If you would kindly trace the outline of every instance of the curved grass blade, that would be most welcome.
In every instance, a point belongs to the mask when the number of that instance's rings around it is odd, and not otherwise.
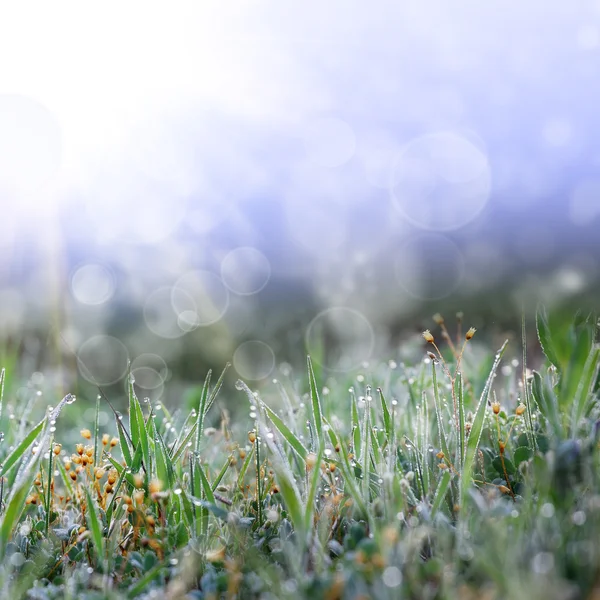
[[[8,473],[15,464],[19,461],[41,432],[46,422],[45,418],[36,425],[18,445],[7,457],[4,462],[0,467],[0,477],[1,477]]]

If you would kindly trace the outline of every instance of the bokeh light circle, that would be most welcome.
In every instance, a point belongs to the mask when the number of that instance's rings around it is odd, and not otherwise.
[[[356,140],[354,132],[348,123],[338,118],[328,117],[315,120],[308,124],[304,133],[304,144],[309,160],[321,166],[331,168],[340,166],[352,158],[356,149]]]
[[[92,383],[102,385],[112,385],[124,377],[128,370],[129,358],[128,350],[120,340],[110,335],[97,335],[82,343],[77,352],[80,373],[84,378]]]
[[[273,351],[269,345],[259,340],[251,340],[241,343],[233,354],[233,364],[237,372],[243,379],[252,380],[260,380],[268,377],[275,367],[275,356]]]
[[[157,289],[150,294],[146,299],[143,310],[144,320],[149,330],[157,336],[167,339],[174,339],[182,336],[186,331],[179,327],[178,316],[173,307],[172,302],[172,296],[173,292],[171,288],[166,286]],[[188,297],[187,302],[193,303],[192,299]],[[178,292],[179,295],[184,296],[184,292]]]
[[[83,304],[90,305],[99,305],[105,303],[113,296],[115,289],[115,283],[114,278],[110,270],[104,266],[99,264],[88,264],[80,267],[76,270],[71,279],[71,289],[76,300]]]
[[[229,290],[239,295],[251,295],[260,292],[267,284],[270,278],[271,272],[270,263],[264,254],[258,250],[252,247],[240,247],[233,250],[226,255],[221,264],[221,274],[222,280]]]
[[[318,314],[311,322],[307,328],[305,338],[306,348],[313,361],[333,371],[346,372],[356,368],[362,363],[370,358],[374,348],[375,336],[371,325],[366,317],[360,311],[346,307],[331,307]]]
[[[438,300],[451,294],[458,286],[464,276],[464,259],[459,249],[449,238],[441,234],[427,233],[408,238],[398,250],[395,265],[396,277],[401,286],[412,296],[421,300]]]
[[[418,137],[409,142],[395,160],[392,169],[390,191],[393,204],[411,223],[421,228],[436,231],[449,231],[462,227],[471,221],[483,210],[489,199],[491,187],[491,173],[487,157],[478,147],[465,138],[450,132],[442,132]]]
[[[229,292],[222,279],[210,271],[198,270],[189,272],[179,278],[173,288],[171,296],[172,306],[179,320],[180,325],[190,330],[211,325],[219,321],[227,310],[229,303]]]
[[[135,358],[131,364],[131,373],[135,380],[135,383],[141,388],[147,390],[157,389],[164,383],[168,373],[168,368],[164,360],[159,355],[148,353],[144,353]]]

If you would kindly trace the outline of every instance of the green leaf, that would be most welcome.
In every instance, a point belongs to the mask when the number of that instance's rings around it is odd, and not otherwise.
[[[493,459],[492,464],[496,470],[498,474],[504,477],[504,471],[502,465],[502,458],[498,455]],[[511,475],[515,473],[515,467],[513,463],[506,457],[504,457],[504,465],[506,469],[507,474]]]
[[[533,452],[530,448],[525,446],[521,446],[516,449],[513,456],[515,466],[518,468],[520,464],[528,460],[533,456]]]

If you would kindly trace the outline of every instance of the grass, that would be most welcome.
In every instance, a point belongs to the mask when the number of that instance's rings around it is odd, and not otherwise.
[[[114,423],[104,428],[98,416],[103,405],[113,410],[108,398],[98,395],[93,430],[81,430],[82,440],[67,449],[55,437],[59,414],[73,410],[74,397],[67,395],[36,425],[26,426],[23,415],[2,408],[17,388],[3,370],[0,376],[0,426],[5,438],[0,446],[0,589],[6,598],[324,598],[328,600],[370,598],[584,598],[600,593],[599,365],[596,318],[578,315],[567,327],[555,323],[540,308],[535,325],[547,361],[532,372],[526,366],[525,332],[522,348],[503,343],[495,353],[473,343],[474,329],[453,338],[441,316],[435,315],[436,333],[424,332],[425,359],[413,366],[390,362],[367,366],[359,373],[319,382],[309,357],[305,379],[274,382],[264,398],[239,380],[234,393],[249,406],[234,421],[218,401],[226,370],[214,384],[210,372],[188,410],[169,411],[137,398],[132,378],[128,385],[129,418],[114,413]]]

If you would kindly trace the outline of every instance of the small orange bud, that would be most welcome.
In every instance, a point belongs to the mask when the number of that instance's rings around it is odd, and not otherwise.
[[[516,407],[515,411],[517,416],[521,416],[525,411],[526,409],[525,405],[521,404],[520,404]]]
[[[305,461],[307,470],[311,470],[315,465],[317,460],[316,454],[312,453],[309,453],[306,457]]]
[[[153,479],[149,484],[149,492],[151,495],[157,493],[161,491],[163,486],[161,481],[157,479]]]
[[[83,444],[79,443],[75,446],[77,454],[81,455],[79,456],[83,455],[84,449],[84,448]]]
[[[54,444],[53,451],[53,452],[55,455],[59,455],[61,451],[62,447],[62,445],[57,443],[58,444]]]
[[[436,324],[442,326],[440,325],[444,324],[444,319],[440,313],[435,313],[432,318]]]
[[[434,337],[429,330],[425,330],[422,334],[424,339],[429,343],[433,343],[434,341]]]
[[[105,433],[102,437],[102,444],[105,446],[109,444],[110,439],[109,435]]]
[[[442,459],[445,457],[445,454],[441,451],[436,454],[436,457],[441,460]]]
[[[438,464],[438,468],[443,469],[441,470],[447,469],[447,464],[443,462],[442,462]]]
[[[82,429],[80,432],[81,436],[85,439],[90,440],[91,438],[91,431],[88,429]]]
[[[77,473],[74,471],[70,471],[69,475],[72,480],[75,481],[76,481],[77,477]]]
[[[251,444],[255,443],[256,439],[256,432],[253,430],[248,433],[248,438]]]
[[[119,441],[116,437],[112,437],[110,441],[110,447],[112,448],[118,445]]]
[[[492,402],[492,409],[494,413],[494,414],[498,415],[500,411],[500,403],[498,402]]]
[[[505,494],[509,494],[510,493],[510,489],[506,486],[502,485],[499,485],[498,488],[501,492]]]
[[[471,340],[476,332],[477,330],[474,328],[472,327],[467,331],[465,336],[466,340]]]

